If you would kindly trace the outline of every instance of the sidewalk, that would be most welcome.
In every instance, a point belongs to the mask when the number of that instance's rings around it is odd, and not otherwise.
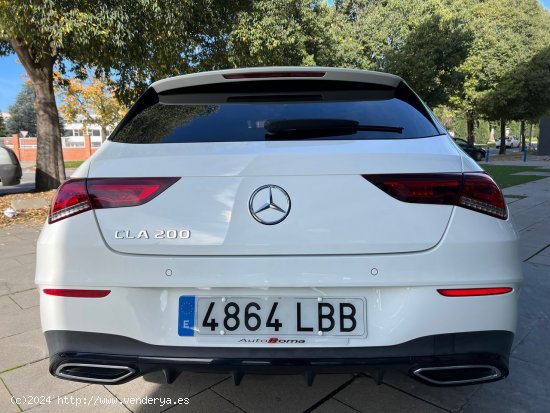
[[[21,226],[0,230],[0,412],[16,412],[30,410],[34,412],[161,412],[281,412],[380,412],[547,412],[550,404],[550,265],[550,177],[505,189],[505,195],[525,196],[525,198],[506,198],[521,238],[521,255],[525,280],[521,293],[518,326],[511,359],[511,375],[505,380],[484,385],[449,388],[436,388],[423,385],[400,373],[387,373],[383,385],[377,386],[369,376],[325,375],[317,377],[312,387],[308,388],[302,376],[245,376],[240,386],[236,387],[228,375],[182,374],[173,385],[154,384],[155,377],[140,378],[127,384],[116,386],[91,385],[55,379],[48,374],[47,350],[40,327],[38,294],[33,283],[36,240],[40,229]],[[135,398],[146,397],[162,398],[189,397],[189,405],[138,404]],[[36,399],[20,399],[27,396],[51,396],[51,404],[37,406],[30,404]],[[70,402],[70,397],[93,405],[77,407]],[[19,407],[10,402],[12,395],[19,398]],[[65,404],[58,404],[57,396],[67,396]]]

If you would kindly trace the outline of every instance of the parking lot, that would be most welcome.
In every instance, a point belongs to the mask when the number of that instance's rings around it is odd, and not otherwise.
[[[35,244],[41,228],[21,226],[0,229],[0,412],[39,411],[64,412],[94,411],[103,412],[180,412],[204,412],[208,411],[235,412],[307,411],[326,412],[395,412],[404,411],[435,412],[439,411],[464,412],[546,412],[550,403],[550,265],[550,177],[505,189],[505,194],[521,237],[521,250],[525,282],[521,293],[518,326],[511,361],[511,375],[505,380],[491,384],[450,388],[435,388],[422,385],[400,373],[390,372],[384,377],[384,384],[376,385],[373,379],[365,375],[325,375],[317,377],[311,388],[302,376],[245,376],[240,386],[235,386],[229,375],[182,374],[173,385],[155,383],[160,377],[139,378],[127,384],[116,386],[91,385],[55,379],[48,374],[47,351],[40,327],[38,293],[34,286]],[[173,404],[179,399],[181,404]]]

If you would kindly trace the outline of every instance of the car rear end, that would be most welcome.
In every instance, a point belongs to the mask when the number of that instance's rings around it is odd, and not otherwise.
[[[372,72],[323,68],[260,68],[196,74],[156,82],[137,102],[107,142],[59,190],[38,243],[36,281],[41,291],[41,316],[50,354],[50,372],[60,378],[88,382],[121,383],[151,371],[163,370],[169,383],[182,370],[233,373],[237,384],[244,373],[305,373],[310,382],[316,373],[380,370],[390,367],[405,369],[418,379],[436,385],[472,383],[500,379],[508,374],[508,359],[516,325],[517,297],[521,280],[516,234],[498,185],[453,143],[428,109],[399,77]]]

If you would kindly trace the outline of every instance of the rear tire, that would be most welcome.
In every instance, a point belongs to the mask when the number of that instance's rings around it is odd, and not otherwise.
[[[20,179],[14,178],[6,178],[2,176],[0,176],[0,179],[2,183],[2,186],[12,186],[20,184]]]
[[[474,159],[477,161],[481,161],[483,157],[481,153],[480,152],[476,152],[474,156]]]

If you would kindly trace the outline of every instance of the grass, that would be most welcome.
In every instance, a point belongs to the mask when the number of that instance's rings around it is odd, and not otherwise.
[[[519,200],[527,198],[527,196],[517,195],[505,195],[505,198],[519,199]]]
[[[482,165],[483,169],[499,184],[501,188],[505,188],[545,178],[545,176],[529,175],[513,175],[520,172],[528,172],[532,171],[543,172],[550,172],[550,170],[534,166],[516,166],[494,165]]]
[[[72,169],[77,168],[85,161],[66,161],[64,162],[65,168],[67,168]]]

